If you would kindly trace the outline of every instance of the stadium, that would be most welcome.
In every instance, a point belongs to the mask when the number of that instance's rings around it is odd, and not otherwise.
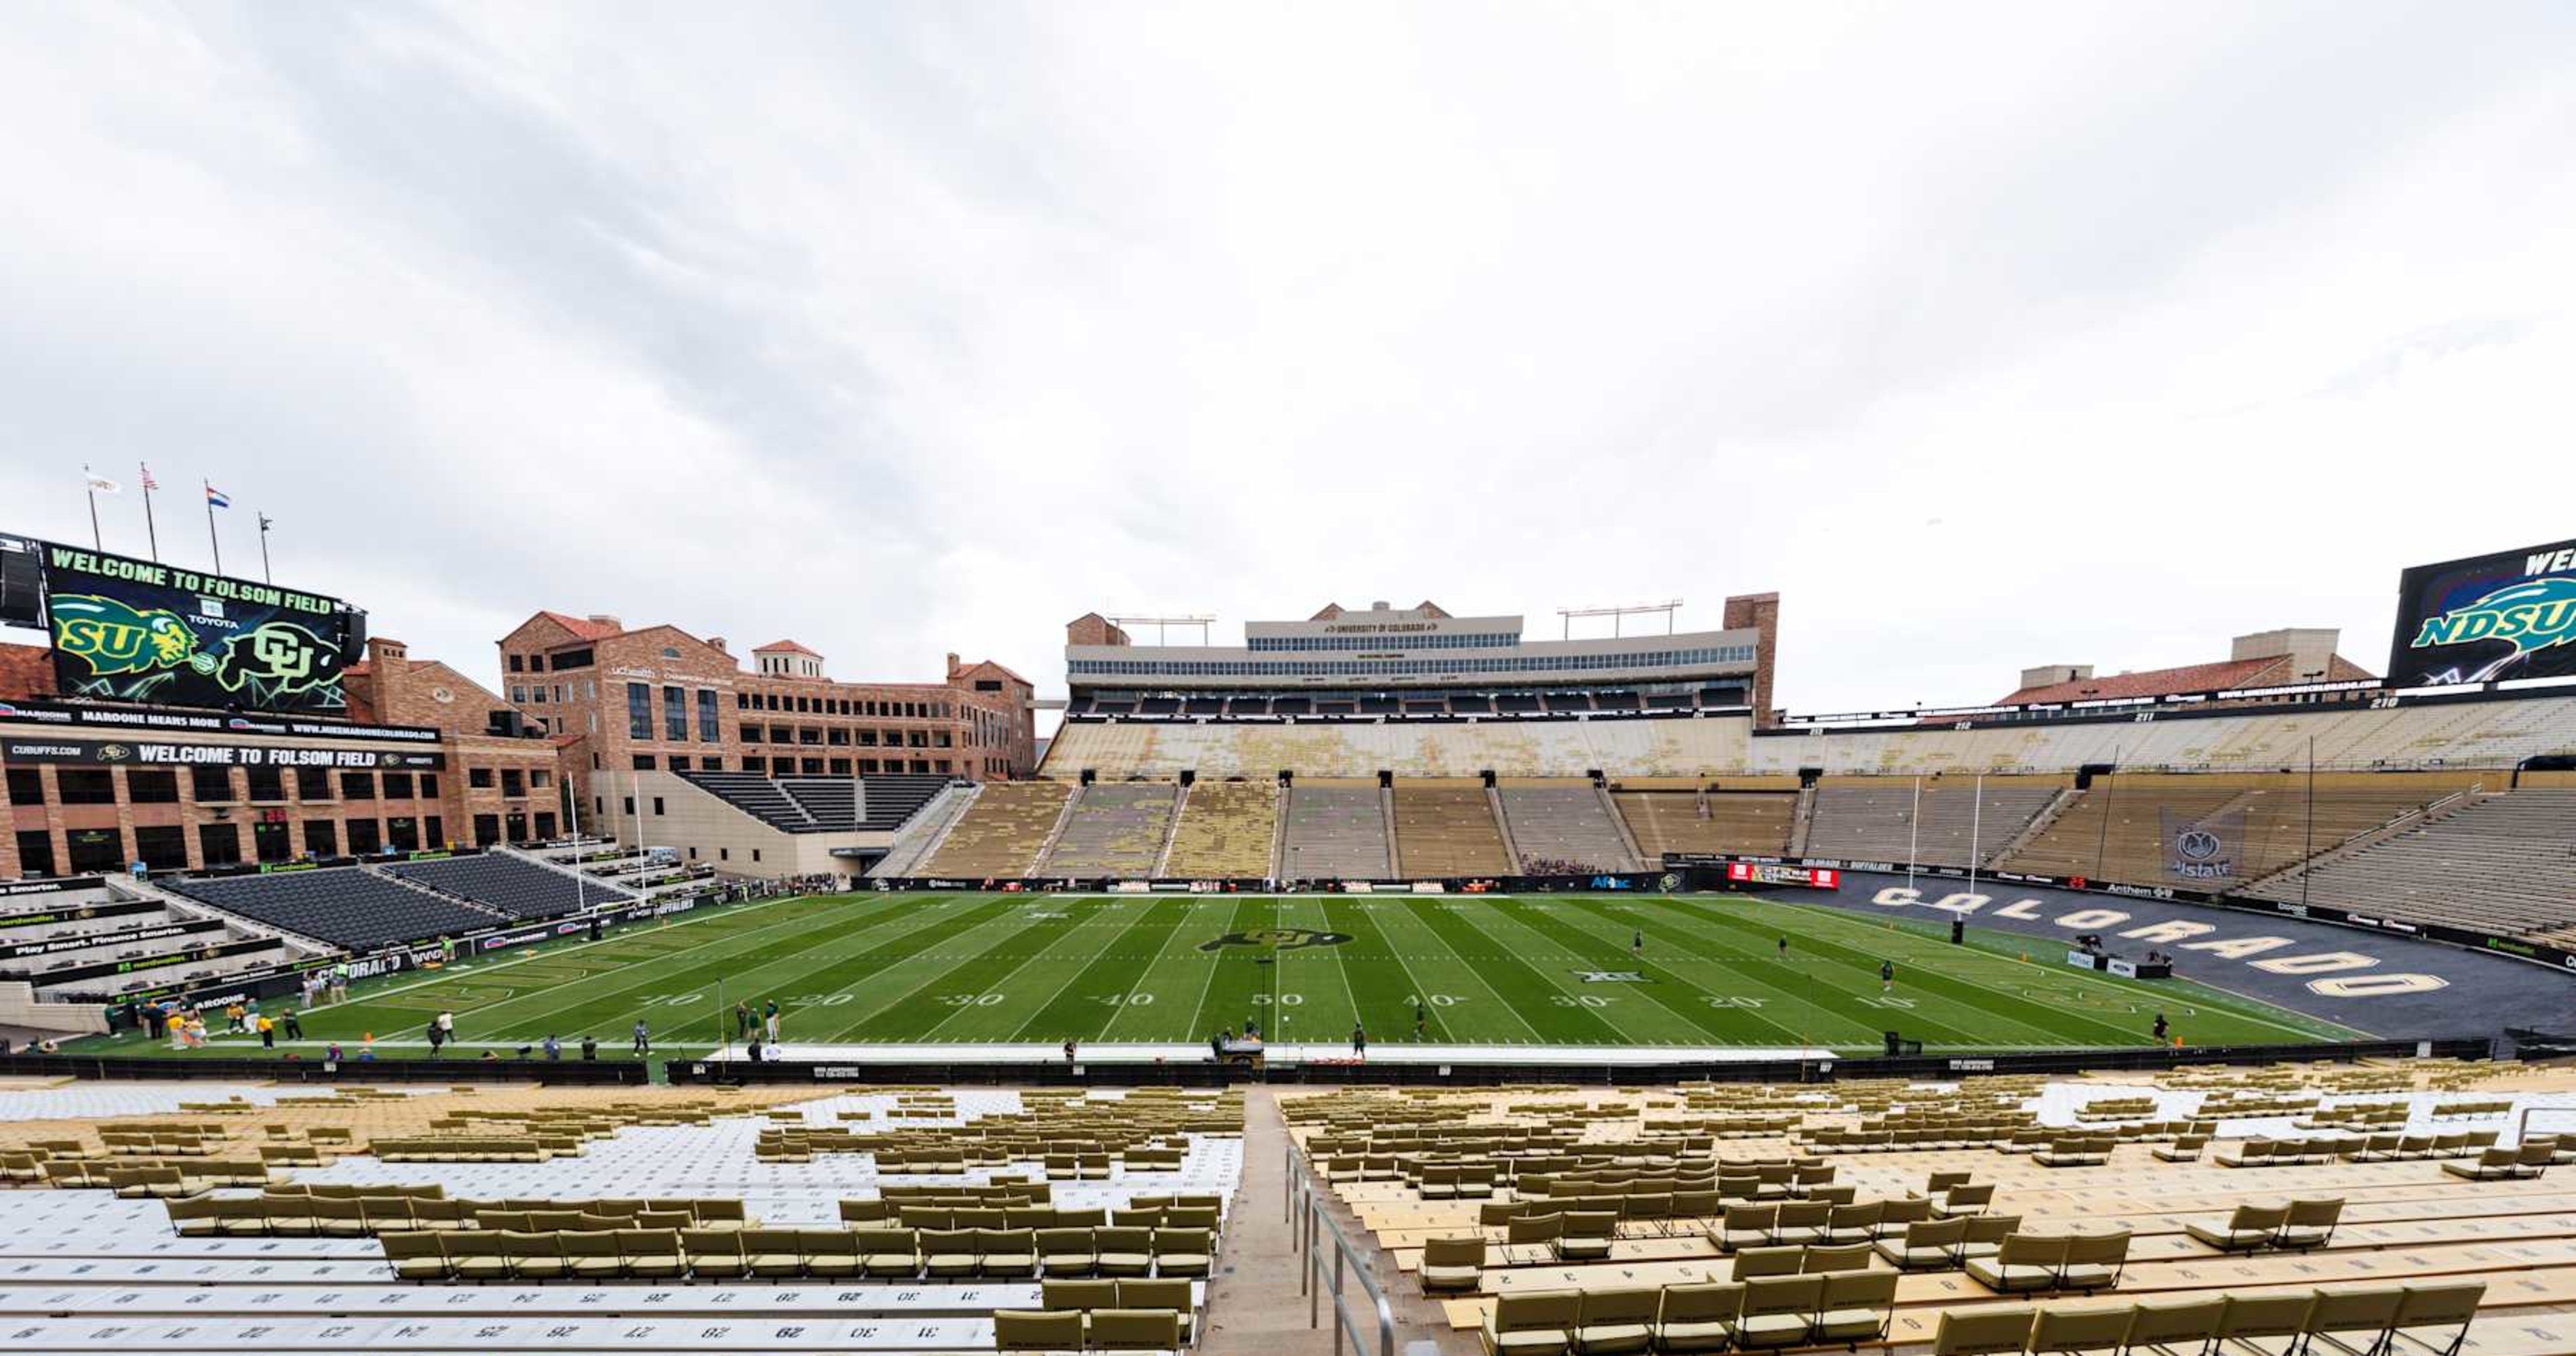
[[[2355,1352],[2576,1349],[2576,1219],[2541,1191],[2576,1153],[2576,1088],[2561,1071],[2576,986],[2576,704],[2560,651],[2569,548],[2539,548],[2413,571],[2386,679],[2297,628],[2236,637],[2226,659],[2104,678],[2076,664],[2029,670],[1991,706],[1804,715],[1774,705],[1780,596],[1729,597],[1718,630],[1679,630],[1676,603],[1614,618],[1647,634],[1532,639],[1523,617],[1338,603],[1213,645],[1213,619],[1080,617],[1067,626],[1061,703],[1000,662],[948,659],[943,683],[842,682],[793,640],[734,656],[723,638],[540,609],[497,646],[494,683],[376,635],[351,603],[28,538],[2,539],[0,605],[50,642],[6,650],[7,897],[1,1157],[38,1247],[4,1263],[11,1350],[503,1349],[1183,1350],[1279,1314],[1222,1282],[1241,1262],[1293,1260],[1336,1338],[1505,1352],[1888,1346],[1954,1352],[2342,1340]]]
[[[2340,0],[2335,5],[981,2],[84,3],[0,12],[0,845],[0,1356],[2576,1356],[2576,401],[2576,5]]]

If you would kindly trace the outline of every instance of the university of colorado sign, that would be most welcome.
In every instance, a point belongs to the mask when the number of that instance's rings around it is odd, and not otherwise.
[[[2190,958],[2196,956],[2239,963],[2275,975],[2304,978],[2305,988],[2324,997],[2357,998],[2424,992],[2448,987],[2443,977],[2420,973],[2383,973],[2381,958],[2344,950],[2308,951],[2291,938],[2274,935],[2221,936],[2220,924],[2192,919],[2139,922],[2130,912],[2102,907],[2076,907],[2052,914],[2048,901],[2025,897],[1995,907],[1997,895],[1957,890],[1935,898],[1914,887],[1895,885],[1876,891],[1871,904],[1889,909],[1924,908],[1964,917],[1979,915],[2043,923],[2070,933],[2103,933]]]

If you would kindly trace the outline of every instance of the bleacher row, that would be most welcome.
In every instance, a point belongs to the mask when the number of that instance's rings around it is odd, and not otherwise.
[[[2576,1162],[2576,1135],[2494,1143],[2536,1110],[2576,1115],[2576,1077],[2492,1072],[2525,1090],[2499,1099],[2498,1129],[2425,1134],[2458,1085],[2435,1066],[2390,1089],[2385,1070],[2179,1070],[2152,1083],[2141,1107],[2103,1077],[2062,1086],[2017,1079],[1770,1091],[1764,1104],[1801,1106],[1797,1125],[1764,1143],[1722,1150],[1711,1115],[1745,1101],[1738,1088],[1343,1091],[1282,1099],[1318,1188],[1336,1194],[1417,1286],[1490,1353],[1713,1351],[1873,1345],[1935,1353],[2132,1351],[2142,1356],[2303,1350],[2316,1339],[2353,1356],[2457,1352],[2471,1327],[2477,1351],[2539,1356],[2576,1352],[2576,1323],[2556,1317],[2576,1303],[2576,1202],[2549,1167]],[[2347,1106],[2406,1127],[2388,1136],[2273,1138],[2293,1116],[2342,1124]],[[2236,1164],[2264,1167],[2256,1199],[2232,1178]]]
[[[2127,773],[2095,777],[2079,790],[2072,776],[1825,778],[1808,793],[1777,784],[1669,787],[1649,782],[1603,789],[1583,780],[1482,783],[1307,779],[1284,788],[1262,781],[986,786],[916,873],[951,877],[1387,879],[1640,870],[1671,852],[1776,855],[1988,869],[2129,883],[2242,889],[2263,898],[2300,898],[2299,864],[2316,854],[2308,898],[2410,919],[2495,928],[2547,940],[2576,940],[2576,789],[2538,785],[2508,792],[2495,772],[2217,774]],[[2208,845],[2187,856],[2181,841],[2200,830]]]
[[[186,1149],[197,1167],[250,1145],[328,1145],[316,1165],[207,1177],[186,1195],[112,1195],[69,1173],[9,1174],[12,1229],[0,1244],[0,1342],[13,1350],[306,1351],[968,1351],[1015,1345],[1021,1320],[1077,1334],[1067,1349],[1176,1351],[1197,1341],[1241,1159],[1242,1096],[1214,1091],[1052,1092],[743,1089],[712,1096],[667,1089],[434,1088],[407,1095],[268,1096],[263,1090],[156,1112],[130,1089],[74,1085],[14,1093],[13,1111],[48,1118],[0,1123],[0,1144],[49,1166],[136,1160],[113,1146]],[[373,1151],[388,1144],[467,1139],[503,1125],[575,1131],[585,1152],[534,1163],[490,1162],[475,1154],[394,1164]],[[1096,1177],[1046,1149],[1106,1150],[1111,1170]]]
[[[678,774],[684,781],[777,830],[790,833],[893,831],[902,827],[956,779],[944,775],[877,774],[849,777],[805,776],[767,776],[750,772],[686,771]]]
[[[2339,771],[2439,767],[2509,769],[2535,756],[2576,751],[2576,697],[2534,696],[2503,700],[2377,707],[2359,703],[2294,711],[2151,720],[1980,722],[1969,728],[1824,729],[1754,733],[1750,717],[1703,713],[1687,717],[1470,724],[1466,722],[1265,724],[1069,719],[1051,743],[1043,773],[1067,778],[1086,768],[1103,780],[1174,780],[1186,769],[1203,779],[1268,778],[1287,768],[1305,777],[1391,771],[1396,778],[1472,777],[1487,769],[1504,778],[1578,778],[1599,769],[1613,780],[1792,777],[1811,767],[1828,776],[2063,774],[2084,766],[2267,773],[2308,764]]]

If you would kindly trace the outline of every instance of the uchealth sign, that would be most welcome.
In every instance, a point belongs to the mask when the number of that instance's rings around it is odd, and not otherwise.
[[[1924,908],[1960,917],[1984,916],[2047,924],[2074,933],[2100,933],[2175,954],[2185,962],[2196,957],[2237,963],[2272,974],[2302,980],[2309,991],[2328,997],[2357,998],[2424,992],[2448,987],[2441,976],[2411,972],[2382,972],[2383,959],[2347,950],[2311,950],[2291,938],[2250,930],[2244,935],[2206,920],[2175,918],[2143,920],[2126,910],[2098,907],[2057,908],[2046,901],[2028,896],[1999,903],[2000,896],[1964,890],[1935,894],[1913,887],[1892,884],[1874,893],[1871,904],[1888,909]]]

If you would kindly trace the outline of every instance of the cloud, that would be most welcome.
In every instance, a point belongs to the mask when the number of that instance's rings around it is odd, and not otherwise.
[[[2576,100],[2560,77],[2576,26],[2564,7],[2282,6],[1994,6],[1972,12],[1775,6],[1101,5],[826,6],[87,6],[13,12],[0,54],[0,171],[16,189],[0,223],[0,526],[70,539],[86,531],[73,470],[150,460],[166,485],[205,475],[276,519],[279,576],[369,606],[377,629],[497,682],[490,641],[539,606],[814,645],[843,677],[930,678],[949,649],[1061,683],[1060,623],[1095,607],[1274,618],[1380,597],[1503,613],[1673,595],[1706,627],[1728,592],[1783,592],[1782,700],[1805,711],[1993,697],[2041,661],[2140,668],[2216,657],[2229,634],[2281,625],[2343,625],[2349,655],[2373,662],[2401,565],[2567,535],[2548,481],[2565,477]],[[184,497],[164,501],[164,548],[200,561]],[[134,504],[115,502],[109,546],[140,550]]]

